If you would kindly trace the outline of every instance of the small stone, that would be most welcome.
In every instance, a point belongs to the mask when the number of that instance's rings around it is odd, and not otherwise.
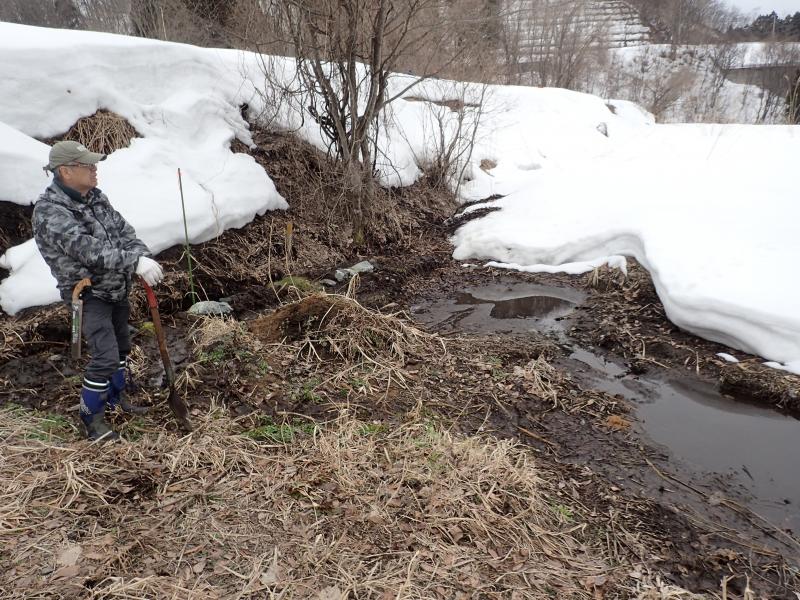
[[[353,272],[358,273],[373,272],[375,269],[374,265],[368,261],[362,261],[349,268]]]
[[[335,272],[335,278],[338,282],[342,282],[351,278],[355,273],[347,269],[337,269]]]
[[[342,269],[337,269],[334,274],[337,281],[340,282],[348,280],[357,274],[372,272],[375,270],[375,266],[369,261],[362,261],[348,268]]]
[[[322,279],[321,282],[322,285],[328,287],[333,287],[337,285],[337,281],[336,281],[329,279]]]
[[[200,315],[224,315],[229,314],[234,310],[228,302],[201,301],[192,305],[188,311],[189,314]]]
[[[62,566],[73,566],[77,563],[82,553],[82,547],[79,545],[71,545],[63,550],[58,556],[58,563]]]

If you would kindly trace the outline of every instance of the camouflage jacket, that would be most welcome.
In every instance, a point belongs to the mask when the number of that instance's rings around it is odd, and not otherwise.
[[[55,180],[39,198],[34,208],[32,222],[34,237],[41,254],[57,281],[62,298],[69,303],[73,286],[82,278],[89,277],[92,282],[91,292],[94,297],[110,302],[117,302],[126,299],[139,257],[151,254],[146,245],[136,237],[135,231],[111,205],[106,195],[96,188],[92,189],[85,198],[73,190],[61,187]]]

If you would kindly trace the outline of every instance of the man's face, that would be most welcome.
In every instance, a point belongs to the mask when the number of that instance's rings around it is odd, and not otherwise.
[[[93,188],[97,186],[97,166],[75,163],[63,166],[61,171],[62,179],[66,185],[77,191],[83,195]]]

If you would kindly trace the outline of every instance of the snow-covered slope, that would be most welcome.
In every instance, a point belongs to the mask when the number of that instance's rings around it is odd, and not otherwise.
[[[786,176],[800,152],[799,128],[765,126],[655,125],[645,134],[615,146],[605,156],[568,161],[540,172],[510,195],[490,204],[503,209],[463,226],[454,237],[456,259],[488,258],[524,270],[549,270],[547,266],[587,261],[619,255],[634,256],[650,271],[670,321],[700,336],[790,364],[793,371],[800,372],[800,285],[794,275],[800,256],[800,242],[796,233],[800,215],[794,181]]]
[[[787,59],[784,54],[793,50],[793,46],[785,44],[688,45],[674,47],[664,44],[649,44],[609,50],[610,65],[593,73],[585,89],[605,96],[622,97],[641,104],[658,113],[658,121],[666,123],[693,122],[757,123],[785,124],[785,110],[784,93],[777,94],[765,88],[765,82],[755,75],[739,84],[731,79],[731,73],[759,62],[778,64]],[[796,64],[800,64],[800,55],[796,55]]]
[[[661,125],[637,105],[559,89],[478,85],[429,79],[394,103],[381,122],[379,174],[384,185],[409,185],[458,131],[476,147],[452,168],[453,184],[465,200],[506,195],[493,203],[503,209],[464,226],[454,237],[456,259],[481,258],[528,270],[562,268],[578,271],[607,260],[620,265],[619,255],[635,256],[650,270],[670,319],[686,329],[800,369],[799,282],[794,275],[800,255],[800,205],[792,177],[800,151],[800,130],[786,126]],[[254,55],[81,32],[61,32],[0,24],[0,77],[7,91],[0,99],[0,173],[15,177],[18,184],[0,180],[0,200],[31,202],[48,182],[41,171],[48,149],[28,136],[50,136],[66,130],[77,118],[105,107],[126,117],[143,136],[101,165],[101,186],[156,251],[181,241],[180,206],[174,172],[179,165],[186,174],[191,237],[196,241],[216,235],[226,227],[242,225],[264,210],[285,206],[265,172],[247,156],[229,152],[231,138],[250,139],[238,105],[247,101],[255,115],[266,108],[254,85],[264,80]],[[0,303],[7,312],[57,299],[54,284],[32,242],[10,249],[0,260],[12,273],[0,286]],[[275,114],[275,125],[287,127],[323,149],[326,145],[312,119],[300,119],[297,106],[285,105]],[[292,61],[278,58],[267,63],[275,76],[292,77]],[[396,92],[414,80],[398,75],[391,84]],[[463,114],[451,109],[456,103],[467,107]],[[483,102],[483,112],[470,107]]]
[[[230,152],[230,144],[234,137],[251,143],[248,129],[238,110],[243,98],[242,79],[235,67],[217,58],[214,52],[181,45],[106,34],[61,31],[0,23],[0,82],[0,200],[31,204],[50,182],[41,167],[47,163],[48,146],[35,140],[62,134],[81,117],[90,115],[102,107],[124,116],[142,136],[100,164],[99,185],[155,253],[182,240],[181,208],[176,169],[182,169],[190,238],[196,242],[210,239],[230,227],[241,227],[266,210],[287,207],[265,172],[250,156]],[[12,313],[32,304],[57,301],[55,283],[37,251],[27,248],[7,252],[0,260],[0,265],[13,271],[0,285],[0,307]],[[29,295],[31,281],[40,281],[35,298]]]
[[[617,48],[648,43],[650,39],[650,30],[642,21],[635,9],[622,0],[561,0],[557,2],[538,0],[504,0],[501,11],[506,17],[505,27],[508,34],[520,36],[517,42],[521,57],[530,57],[558,51],[560,46],[573,43],[576,39],[594,48]]]

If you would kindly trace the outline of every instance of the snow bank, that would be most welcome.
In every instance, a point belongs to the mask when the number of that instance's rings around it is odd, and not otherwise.
[[[633,104],[564,90],[479,85],[428,79],[391,105],[381,122],[378,173],[384,185],[410,185],[458,133],[476,143],[470,155],[459,141],[450,181],[464,200],[495,198],[490,204],[502,209],[463,226],[453,238],[455,259],[481,258],[523,270],[565,270],[578,273],[603,263],[625,268],[621,256],[634,256],[649,270],[671,321],[699,335],[782,363],[800,373],[800,282],[795,275],[800,253],[800,203],[796,202],[795,162],[800,153],[800,131],[792,126],[656,125],[652,116]],[[229,152],[231,139],[251,140],[239,107],[245,101],[254,115],[263,113],[322,149],[327,145],[299,99],[273,112],[255,88],[263,79],[260,60],[251,54],[85,32],[70,32],[0,24],[1,75],[5,92],[0,101],[0,199],[28,204],[46,185],[40,172],[48,148],[30,138],[58,135],[80,118],[104,107],[125,117],[142,136],[100,165],[100,185],[155,252],[182,241],[176,168],[183,169],[191,238],[195,243],[243,225],[263,211],[287,206],[266,174],[249,156]],[[0,305],[8,312],[58,299],[54,284],[32,241],[8,250],[0,261],[12,274],[0,284]],[[291,60],[274,56],[266,63],[273,75],[290,81],[295,71]],[[391,83],[390,94],[398,93],[413,80],[399,75]],[[472,107],[482,101],[482,113]]]
[[[674,48],[665,44],[649,44],[609,50],[611,69],[600,71],[593,77],[597,80],[587,87],[587,91],[604,95],[620,96],[659,111],[658,120],[665,123],[694,122],[757,123],[785,123],[783,96],[773,97],[757,85],[758,77],[746,83],[737,83],[728,78],[733,70],[764,64],[798,63],[797,45],[753,43],[728,45],[682,45]]]
[[[0,123],[0,199],[11,202],[24,205],[32,204],[49,180],[42,168],[47,164],[50,147],[1,122]]]
[[[189,232],[192,242],[205,241],[232,227],[241,227],[266,210],[287,208],[265,171],[249,156],[230,152],[230,144],[235,137],[250,144],[249,130],[239,111],[240,103],[252,99],[253,89],[244,85],[236,63],[219,52],[182,45],[113,35],[37,28],[0,23],[0,78],[3,82],[3,94],[0,98],[0,200],[26,204],[33,203],[50,181],[41,172],[50,148],[31,138],[47,138],[63,133],[81,117],[90,115],[102,107],[125,117],[141,135],[128,148],[115,152],[99,166],[99,186],[155,253],[184,240],[177,170],[182,169]],[[55,284],[34,245],[27,243],[0,256],[0,264],[12,272],[0,285],[0,307],[12,314],[25,307],[59,300]]]
[[[800,256],[800,237],[795,233],[800,217],[795,181],[789,176],[800,153],[800,129],[788,126],[654,125],[610,148],[606,155],[560,161],[558,165],[537,173],[516,191],[492,204],[502,209],[465,225],[454,235],[455,259],[483,258],[518,265],[560,265],[601,260],[616,255],[633,256],[648,269],[671,322],[702,337],[788,364],[789,369],[800,373],[800,281],[794,276]],[[533,134],[523,126],[518,129],[521,136]]]

